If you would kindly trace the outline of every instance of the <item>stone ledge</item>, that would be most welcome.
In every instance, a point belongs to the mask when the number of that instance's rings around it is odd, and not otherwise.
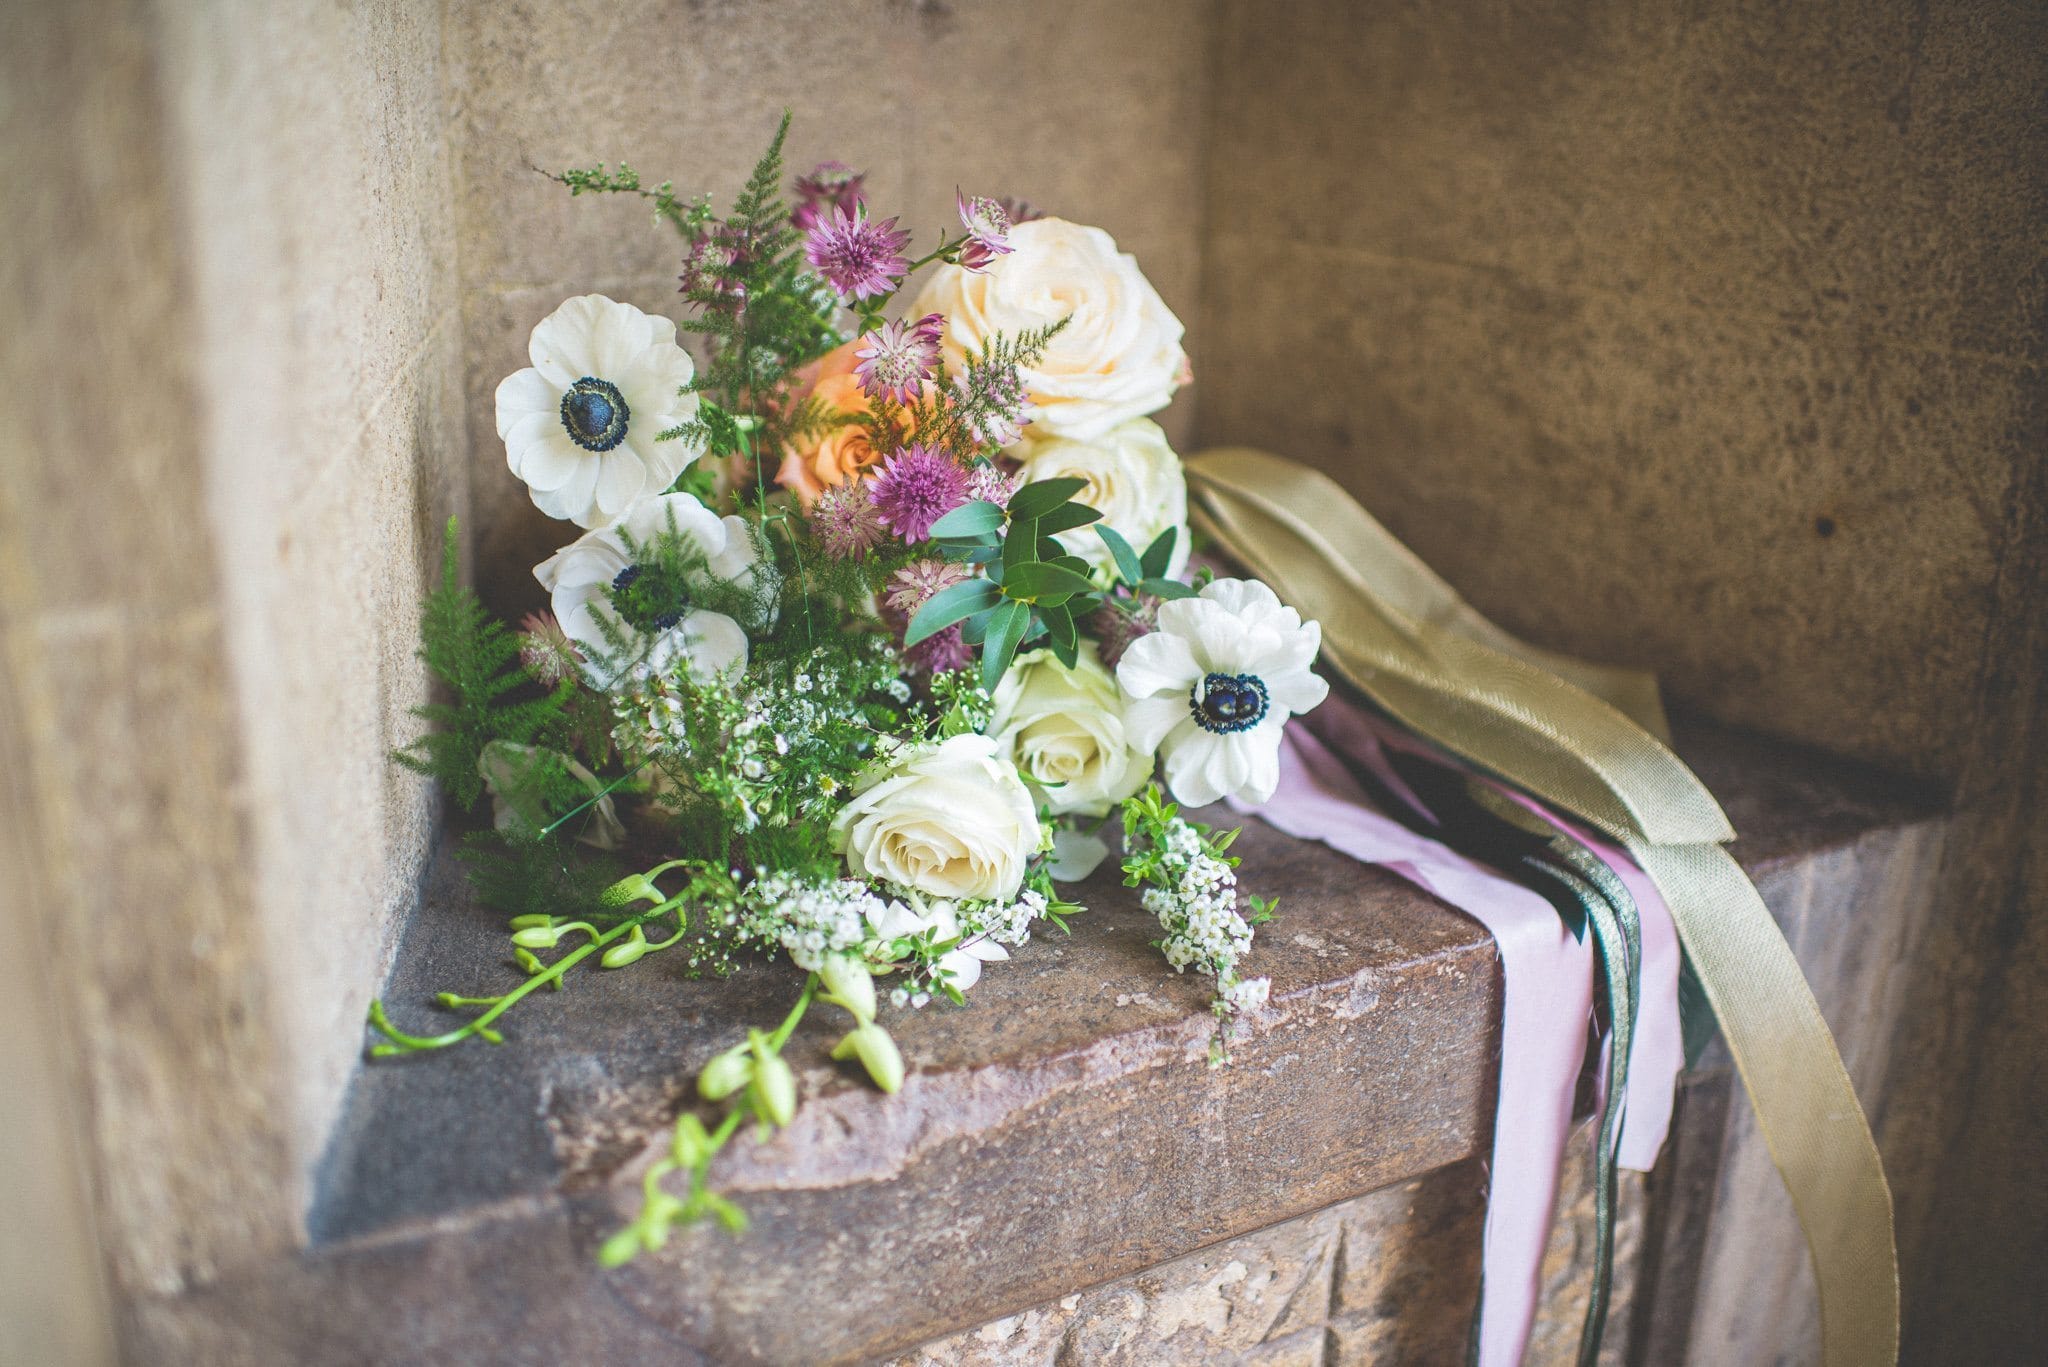
[[[797,1127],[763,1147],[742,1142],[715,1174],[756,1221],[743,1239],[697,1229],[619,1273],[598,1274],[590,1254],[630,1206],[634,1184],[701,1062],[780,1013],[795,989],[787,966],[752,966],[721,982],[686,982],[654,961],[626,973],[596,975],[520,1011],[503,1049],[474,1046],[361,1070],[311,1218],[317,1245],[293,1265],[231,1276],[212,1289],[140,1311],[145,1340],[217,1361],[523,1361],[505,1335],[576,1336],[589,1356],[650,1352],[665,1360],[843,1361],[885,1355],[1444,1168],[1480,1152],[1489,1130],[1500,994],[1495,949],[1478,925],[1400,880],[1251,823],[1241,844],[1248,886],[1282,897],[1282,918],[1263,933],[1254,963],[1274,980],[1273,999],[1217,1071],[1205,1065],[1210,1026],[1202,983],[1173,975],[1147,943],[1155,930],[1126,891],[1099,877],[1072,937],[1044,936],[983,979],[967,1008],[892,1015],[912,1076],[898,1098],[882,1098],[824,1055],[837,1031],[823,1012],[789,1046],[807,1099]],[[1753,869],[1778,865],[1926,815],[1925,802],[1893,781],[1778,745],[1693,727],[1680,744],[1752,835],[1736,850]],[[403,943],[387,996],[402,1023],[424,1020],[432,990],[473,988],[506,977],[501,919],[472,903],[446,859]]]

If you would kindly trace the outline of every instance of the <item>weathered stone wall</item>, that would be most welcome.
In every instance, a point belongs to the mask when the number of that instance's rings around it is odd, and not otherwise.
[[[2037,445],[2042,333],[2040,90],[2048,68],[2040,11],[1870,2],[1838,6],[1464,5],[1430,9],[1331,2],[1284,6],[1231,2],[1222,11],[1211,156],[1205,337],[1230,363],[1211,367],[1199,396],[1204,440],[1258,443],[1325,464],[1483,611],[1532,640],[1658,670],[1672,694],[1731,720],[1948,779],[1967,752],[1986,639],[2017,539],[2011,496]]]
[[[1225,0],[1217,26],[1203,330],[1211,354],[1197,420],[1204,441],[1256,443],[1323,463],[1488,615],[1544,644],[1657,669],[1670,694],[1728,719],[1920,772],[1954,791],[1960,812],[1920,912],[1927,938],[1892,989],[1908,998],[1885,1095],[1868,1097],[1896,1191],[1906,1285],[1908,1360],[1997,1361],[2048,1333],[2038,1280],[2048,1256],[2048,1185],[2021,1179],[2045,1160],[2037,1078],[2048,1049],[2048,909],[2040,858],[2048,699],[2048,339],[2042,223],[2048,220],[2048,26],[2039,7],[1892,3],[1409,7],[1320,0],[1282,7]],[[1706,1317],[1754,1321],[1741,1251],[1731,1251]]]
[[[106,2],[15,6],[5,47],[7,297],[27,308],[7,334],[11,374],[0,481],[0,609],[7,619],[5,764],[29,935],[9,937],[50,980],[61,1068],[73,1079],[107,1260],[122,1293],[173,1290],[296,1241],[309,1179],[360,1043],[361,1012],[384,967],[394,917],[411,903],[433,813],[428,790],[386,763],[424,689],[412,651],[420,590],[462,478],[449,169],[441,119],[439,10],[433,4],[189,6]]]
[[[573,199],[534,171],[627,160],[650,185],[665,179],[728,205],[787,107],[795,114],[787,161],[796,172],[830,156],[866,170],[872,210],[919,230],[916,248],[956,222],[953,191],[1017,195],[1052,213],[1102,226],[1137,257],[1192,334],[1197,316],[1207,66],[1213,6],[1206,0],[1062,0],[1024,5],[988,0],[786,0],[781,3],[577,0],[510,10],[489,0],[447,0],[452,126],[459,171],[468,426],[482,583],[495,602],[530,607],[535,590],[529,571],[576,530],[541,516],[509,473],[494,423],[493,391],[502,377],[523,365],[529,329],[568,295],[597,291],[676,317],[681,244],[635,200]],[[1184,438],[1193,407],[1183,400],[1163,420]]]

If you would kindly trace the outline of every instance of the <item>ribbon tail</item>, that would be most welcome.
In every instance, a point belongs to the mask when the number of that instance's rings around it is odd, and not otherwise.
[[[1663,892],[1749,1095],[1762,1133],[1805,1231],[1819,1290],[1824,1360],[1831,1367],[1897,1361],[1899,1297],[1892,1200],[1877,1147],[1829,1028],[1787,942],[1757,892],[1730,854],[1718,845],[1653,846],[1630,841],[1629,852]]]
[[[1554,872],[1583,882],[1609,1004],[1611,1040],[1608,1050],[1606,1099],[1595,1147],[1595,1247],[1590,1289],[1578,1356],[1579,1367],[1596,1367],[1611,1299],[1618,1198],[1620,1136],[1626,1108],[1629,1069],[1641,1001],[1641,930],[1636,908],[1625,887],[1600,860],[1568,837],[1560,835],[1553,841],[1552,852],[1561,865]]]

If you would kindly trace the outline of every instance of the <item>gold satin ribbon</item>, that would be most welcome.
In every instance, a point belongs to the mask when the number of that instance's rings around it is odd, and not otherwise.
[[[1588,664],[1522,643],[1483,618],[1326,475],[1264,452],[1231,447],[1188,461],[1198,521],[1239,562],[1323,631],[1323,660],[1401,722],[1434,742],[1609,833],[1626,847],[1663,894],[1754,1106],[1760,1127],[1800,1218],[1817,1275],[1826,1367],[1864,1367],[1897,1362],[1899,1295],[1891,1198],[1875,1143],[1830,1032],[1788,944],[1747,877],[1722,845],[1735,835],[1712,795],[1662,741],[1668,735],[1653,676]]]

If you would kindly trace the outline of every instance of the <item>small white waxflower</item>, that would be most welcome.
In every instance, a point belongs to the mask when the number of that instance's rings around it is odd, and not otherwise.
[[[534,569],[536,579],[551,593],[553,613],[587,658],[586,671],[598,687],[610,688],[638,670],[658,674],[680,659],[701,683],[745,670],[749,640],[741,624],[726,614],[691,606],[693,583],[662,583],[660,569],[636,565],[625,537],[644,548],[664,536],[671,525],[702,552],[710,579],[745,583],[765,570],[747,524],[737,517],[720,518],[690,494],[672,494],[644,501],[620,522],[589,532]],[[608,621],[627,644],[623,659],[609,642],[599,620]]]
[[[1267,976],[1246,980],[1239,980],[1222,988],[1220,995],[1226,1012],[1230,1014],[1238,1014],[1257,1009],[1266,1004],[1270,994],[1271,980]]]
[[[496,423],[512,472],[527,483],[533,503],[550,516],[594,529],[618,519],[640,501],[662,493],[702,451],[684,439],[657,441],[658,434],[695,418],[698,396],[681,392],[694,376],[694,362],[676,342],[675,321],[593,293],[567,300],[533,329],[528,347],[532,366],[507,377],[496,390]]]
[[[1286,718],[1313,708],[1326,697],[1329,686],[1309,669],[1320,647],[1320,628],[1281,603],[1269,588],[1256,581],[1219,578],[1195,596],[1161,604],[1157,629],[1129,645],[1118,666],[1117,680],[1132,700],[1124,714],[1130,744],[1162,753],[1167,785],[1178,802],[1199,807],[1231,795],[1263,803],[1278,785],[1278,747]]]

